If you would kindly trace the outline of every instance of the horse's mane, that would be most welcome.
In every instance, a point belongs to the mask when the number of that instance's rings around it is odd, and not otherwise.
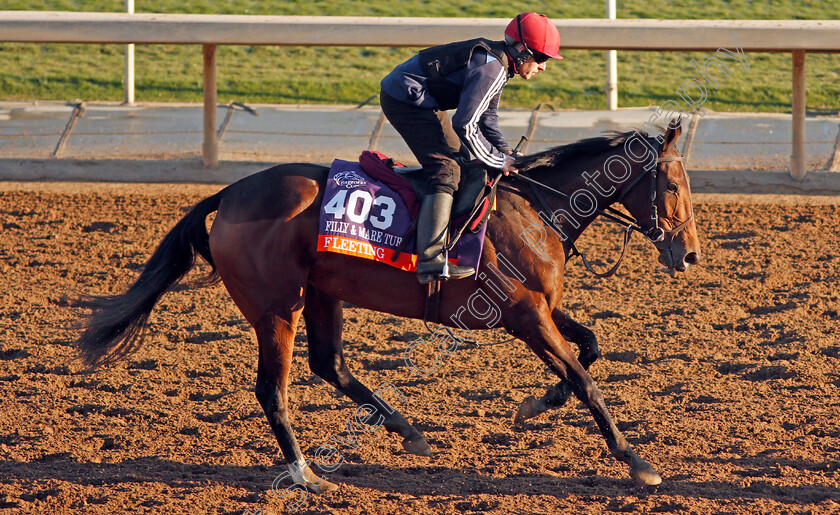
[[[538,153],[517,158],[516,166],[521,172],[525,172],[544,167],[557,167],[563,162],[574,158],[603,153],[626,142],[633,134],[638,133],[643,137],[648,138],[648,134],[640,130],[632,130],[627,132],[613,131],[607,131],[605,136],[588,138],[570,144],[554,147]]]

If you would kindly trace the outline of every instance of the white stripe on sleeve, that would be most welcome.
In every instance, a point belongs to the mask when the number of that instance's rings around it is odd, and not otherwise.
[[[502,68],[499,74],[481,101],[465,128],[465,137],[471,147],[477,158],[489,166],[495,168],[501,169],[504,165],[504,156],[498,157],[493,155],[488,148],[484,145],[480,136],[478,122],[481,116],[487,109],[492,100],[503,88],[506,82],[506,71]]]

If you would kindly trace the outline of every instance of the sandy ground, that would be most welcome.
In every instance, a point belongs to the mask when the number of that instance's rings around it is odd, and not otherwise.
[[[434,451],[429,459],[404,453],[397,437],[380,430],[359,435],[356,449],[343,448],[344,463],[328,477],[342,487],[334,493],[303,499],[298,513],[376,514],[501,513],[840,513],[840,294],[838,290],[840,197],[695,195],[696,213],[704,251],[702,265],[674,278],[658,271],[653,246],[637,238],[618,276],[601,281],[586,273],[578,260],[569,267],[565,307],[570,314],[596,332],[605,356],[591,367],[622,432],[665,479],[659,487],[641,488],[630,480],[625,466],[610,458],[589,414],[576,401],[515,427],[511,420],[520,402],[557,381],[521,342],[458,350],[432,376],[419,378],[404,365],[403,351],[423,330],[421,323],[350,307],[345,312],[345,343],[352,371],[371,388],[390,382],[405,396],[386,397],[424,432]],[[143,349],[114,367],[88,372],[75,358],[73,343],[86,310],[74,300],[79,293],[118,293],[133,279],[163,235],[193,203],[218,190],[218,186],[57,183],[0,183],[0,478],[0,513],[283,513],[287,502],[272,495],[272,483],[286,468],[253,393],[257,347],[251,331],[221,286],[199,289],[180,287],[165,296],[152,316]],[[356,406],[308,372],[302,327],[293,375],[293,415],[299,441],[307,455],[334,436],[345,437]],[[620,238],[613,227],[597,224],[580,241],[602,268],[617,255]],[[499,332],[486,332],[484,343],[503,338]]]

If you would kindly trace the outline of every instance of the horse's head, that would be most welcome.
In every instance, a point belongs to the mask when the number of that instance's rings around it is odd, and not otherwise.
[[[691,199],[689,180],[684,164],[683,158],[677,149],[676,143],[681,133],[681,124],[679,119],[671,121],[664,135],[650,180],[640,180],[627,193],[621,202],[648,232],[649,237],[659,251],[659,262],[669,269],[683,272],[700,261],[700,248]]]

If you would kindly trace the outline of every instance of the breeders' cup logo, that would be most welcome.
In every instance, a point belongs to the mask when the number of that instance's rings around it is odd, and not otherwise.
[[[354,171],[337,172],[333,177],[333,178],[337,185],[343,188],[352,189],[357,187],[366,185],[367,181],[361,176]]]

